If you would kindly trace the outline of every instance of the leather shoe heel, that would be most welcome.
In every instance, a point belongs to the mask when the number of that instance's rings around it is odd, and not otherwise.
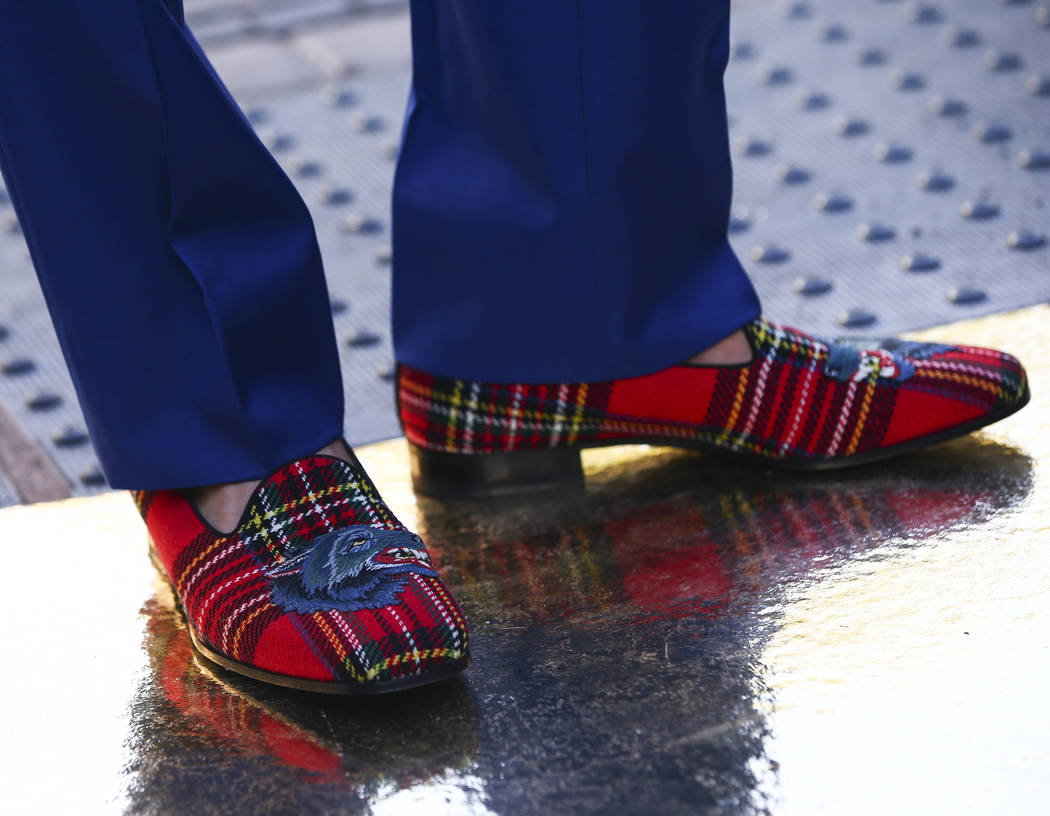
[[[579,450],[565,448],[468,455],[431,451],[410,443],[411,464],[414,487],[419,494],[442,499],[467,499],[497,497],[536,492],[582,490],[584,482]]]

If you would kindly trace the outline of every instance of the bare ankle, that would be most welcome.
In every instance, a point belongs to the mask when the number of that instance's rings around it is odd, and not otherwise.
[[[239,482],[202,486],[185,489],[184,494],[197,509],[201,516],[215,529],[221,532],[231,532],[236,529],[253,494],[261,482],[257,479]],[[318,454],[331,456],[350,461],[351,452],[340,438],[318,450]]]
[[[738,365],[752,361],[753,353],[749,341],[741,329],[732,334],[710,347],[688,359],[686,364],[703,365]]]

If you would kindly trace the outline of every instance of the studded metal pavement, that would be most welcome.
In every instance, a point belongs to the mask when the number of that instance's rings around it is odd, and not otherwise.
[[[891,333],[1050,300],[1050,255],[1047,208],[1050,198],[1050,4],[1018,0],[956,0],[935,4],[881,0],[816,0],[812,2],[740,3],[735,18],[733,55],[727,77],[736,178],[731,240],[747,262],[770,317],[826,334]],[[314,214],[330,280],[348,398],[347,435],[356,444],[398,435],[390,378],[388,202],[401,115],[409,81],[408,39],[391,32],[384,55],[404,53],[400,62],[337,84],[263,96],[231,86],[266,142],[298,185]],[[0,202],[0,398],[59,466],[78,496],[104,489],[13,212]],[[224,37],[205,17],[206,8],[277,8],[259,0],[187,2],[187,15],[219,43]],[[13,500],[0,484],[0,505]]]
[[[186,19],[198,40],[205,45],[262,36],[281,37],[305,25],[316,25],[362,14],[404,8],[408,0],[183,0]]]

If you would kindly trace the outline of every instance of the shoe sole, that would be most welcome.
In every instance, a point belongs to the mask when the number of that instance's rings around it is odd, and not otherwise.
[[[769,469],[796,472],[818,472],[862,466],[912,452],[965,435],[1010,416],[1029,403],[1030,392],[1027,386],[1018,403],[1006,410],[984,416],[939,432],[861,454],[830,459],[776,459],[748,453],[730,451],[702,440],[639,436],[626,440],[620,439],[602,440],[567,447],[488,454],[459,454],[431,451],[409,443],[414,490],[419,494],[438,499],[471,499],[496,498],[556,490],[582,490],[585,481],[579,453],[584,449],[636,444],[697,450],[728,460]]]
[[[201,642],[189,621],[182,602],[157,553],[151,538],[149,544],[149,554],[155,568],[171,589],[179,612],[185,622],[192,646],[197,654],[209,663],[231,672],[268,684],[305,692],[345,696],[370,696],[407,690],[448,680],[464,671],[470,665],[471,657],[468,650],[464,656],[437,669],[390,680],[361,683],[350,682],[346,683],[318,681],[270,672],[240,662],[213,650]]]

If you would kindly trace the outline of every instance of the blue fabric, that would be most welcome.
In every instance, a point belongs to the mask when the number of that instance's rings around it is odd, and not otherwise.
[[[594,381],[649,373],[690,357],[759,315],[758,297],[725,240],[732,187],[722,75],[728,56],[729,0],[658,2],[651,0],[417,0],[413,1],[414,86],[395,183],[393,315],[396,357],[407,364],[443,375],[501,382]]]
[[[727,54],[728,0],[662,3],[643,0],[419,0],[413,3],[414,91],[394,188],[394,337],[398,359],[435,373],[496,381],[600,380],[655,371],[705,348],[759,314],[758,299],[725,240],[731,182],[722,81]],[[0,0],[0,158],[100,460],[112,487],[159,489],[255,478],[334,439],[342,430],[343,394],[326,289],[311,218],[292,185],[252,132],[184,25],[180,0]]]
[[[318,449],[343,433],[343,390],[325,283],[310,215],[291,183],[255,136],[181,24],[180,3],[157,0],[1,0],[0,19],[0,159],[100,461],[111,486],[144,489],[180,487],[260,477],[278,465]]]

